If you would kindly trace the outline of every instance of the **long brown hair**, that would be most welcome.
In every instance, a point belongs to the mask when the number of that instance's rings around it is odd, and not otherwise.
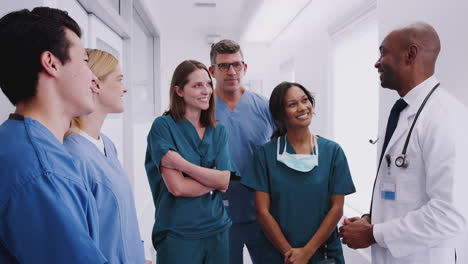
[[[211,82],[212,80],[211,75],[206,67],[203,63],[193,60],[185,60],[177,66],[173,74],[173,75],[170,87],[170,101],[169,110],[164,113],[164,115],[170,115],[176,122],[184,119],[185,111],[185,103],[183,98],[176,94],[175,86],[179,86],[182,90],[185,85],[189,82],[188,77],[190,74],[198,69],[206,70]],[[216,124],[215,113],[215,105],[214,94],[212,94],[210,98],[209,105],[209,109],[201,111],[200,122],[204,127],[213,126]]]

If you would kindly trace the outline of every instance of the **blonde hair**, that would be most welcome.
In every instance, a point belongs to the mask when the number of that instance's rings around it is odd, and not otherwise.
[[[111,73],[115,70],[119,63],[115,57],[109,53],[101,50],[95,49],[86,49],[88,57],[88,65],[91,70],[98,79],[98,83],[104,81],[110,73]],[[71,120],[70,129],[65,133],[65,138],[72,135],[77,134],[82,127],[82,121],[80,117],[76,117]]]

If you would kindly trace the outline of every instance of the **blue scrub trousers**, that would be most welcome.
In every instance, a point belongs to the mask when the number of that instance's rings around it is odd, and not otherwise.
[[[265,243],[260,226],[256,220],[251,222],[243,223],[233,223],[230,229],[230,264],[243,264],[243,249],[244,243],[248,250],[253,264],[258,263],[259,253],[261,246]]]
[[[169,234],[158,246],[157,251],[157,257],[156,264],[163,264],[220,264],[229,263],[229,230],[224,231],[207,238],[199,239],[181,239],[173,237]]]

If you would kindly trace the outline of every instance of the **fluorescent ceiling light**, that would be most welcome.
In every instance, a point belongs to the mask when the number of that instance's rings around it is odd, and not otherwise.
[[[263,0],[262,4],[252,19],[247,27],[243,37],[244,41],[251,42],[272,42],[284,28],[288,26],[295,17],[308,5],[311,0]]]

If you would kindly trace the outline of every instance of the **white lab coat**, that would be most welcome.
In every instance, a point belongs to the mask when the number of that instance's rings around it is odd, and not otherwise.
[[[379,170],[373,196],[372,219],[374,226],[374,236],[377,242],[372,247],[372,264],[455,264],[455,252],[467,224],[468,210],[467,198],[468,194],[468,112],[465,106],[444,90],[443,84],[433,93],[419,116],[411,136],[407,150],[407,158],[410,165],[406,168],[395,167],[395,158],[401,154],[409,130],[417,111],[427,94],[439,81],[432,76],[410,91],[403,99],[409,104],[400,114],[397,127],[388,145]],[[381,198],[382,189],[395,190],[395,200]],[[379,142],[379,155],[384,142]],[[390,165],[385,157],[388,153],[390,157]],[[385,138],[384,129],[379,138]]]

